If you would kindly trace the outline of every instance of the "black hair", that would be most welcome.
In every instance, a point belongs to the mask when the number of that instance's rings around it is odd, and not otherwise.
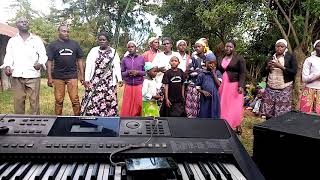
[[[101,36],[107,37],[106,38],[109,43],[110,39],[109,34],[107,32],[103,31],[101,33],[100,31],[97,35],[97,39],[98,38]]]
[[[58,27],[58,31],[60,31],[60,28],[64,26],[68,27],[67,23],[63,22],[64,23],[60,23],[60,25]]]
[[[173,43],[172,39],[168,37],[164,37],[162,40],[162,45],[164,41],[169,41],[172,45]]]
[[[236,42],[233,40],[230,40],[226,41],[226,44],[229,43],[233,44],[235,48],[236,46]]]

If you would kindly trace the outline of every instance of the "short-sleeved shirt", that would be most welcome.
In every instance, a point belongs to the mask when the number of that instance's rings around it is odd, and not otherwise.
[[[83,57],[84,55],[82,50],[77,42],[72,40],[60,41],[62,40],[56,40],[48,45],[47,50],[47,51],[48,60],[54,61],[54,66],[52,74],[53,79],[77,79],[77,60]]]
[[[182,91],[182,87],[185,80],[184,78],[184,74],[182,70],[178,68],[177,72],[171,69],[167,70],[164,74],[162,81],[163,84],[168,84],[168,98],[172,103],[183,102]]]

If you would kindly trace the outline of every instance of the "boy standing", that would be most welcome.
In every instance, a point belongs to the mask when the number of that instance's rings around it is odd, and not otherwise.
[[[173,56],[170,60],[171,69],[167,70],[164,74],[162,81],[164,85],[165,93],[164,98],[165,96],[165,103],[163,103],[161,108],[160,115],[160,116],[171,117],[183,117],[185,116],[184,95],[184,80],[185,82],[184,74],[182,70],[178,68],[179,63],[179,58],[175,56]]]

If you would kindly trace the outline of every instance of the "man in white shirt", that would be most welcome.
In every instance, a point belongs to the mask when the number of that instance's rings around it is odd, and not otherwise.
[[[41,39],[34,35],[29,32],[29,22],[26,17],[22,17],[17,19],[16,25],[19,31],[16,35],[9,40],[7,46],[6,50],[6,54],[4,58],[4,64],[0,67],[5,69],[5,74],[8,76],[12,76],[12,88],[14,92],[14,112],[17,114],[25,114],[25,100],[28,95],[29,97],[31,112],[31,114],[40,114],[39,98],[40,86],[40,68],[45,64],[47,60],[46,51],[43,43]]]

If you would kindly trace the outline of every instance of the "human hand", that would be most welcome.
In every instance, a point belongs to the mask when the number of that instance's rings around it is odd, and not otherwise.
[[[172,104],[169,99],[166,99],[166,106],[170,108]]]
[[[118,84],[119,87],[122,87],[123,85],[123,81],[119,81]]]
[[[47,84],[49,87],[53,87],[53,82],[52,78],[48,78],[47,83]]]
[[[238,87],[238,92],[239,94],[243,94],[244,90],[242,87]]]
[[[208,92],[206,91],[202,91],[203,95],[207,97],[213,96]]]
[[[33,67],[37,70],[41,70],[40,69],[42,65],[39,63],[35,63]]]

